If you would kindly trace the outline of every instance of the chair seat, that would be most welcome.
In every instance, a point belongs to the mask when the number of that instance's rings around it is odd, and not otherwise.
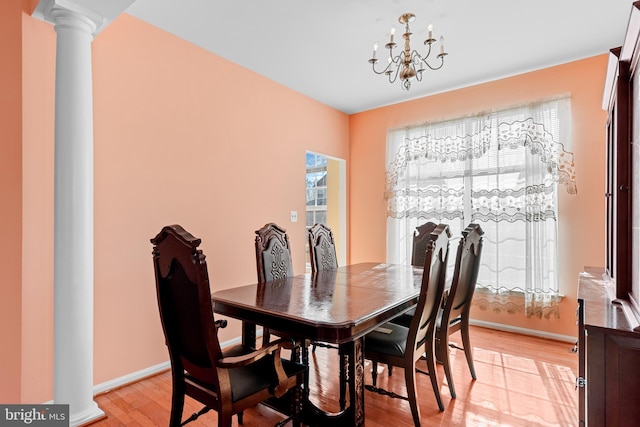
[[[403,357],[405,353],[409,328],[394,323],[388,322],[365,336],[365,348],[367,352],[374,352],[378,354],[383,354],[392,356]]]
[[[273,366],[273,356],[267,355],[258,361],[247,366],[229,370],[229,374],[230,380],[233,385],[232,392],[232,401],[235,402],[266,388],[273,388],[278,382]],[[301,364],[282,359],[282,364],[287,376],[293,376],[306,371],[306,366]],[[252,350],[241,345],[237,345],[228,350],[223,352],[224,357],[228,357],[239,356],[250,353]],[[187,374],[186,377],[195,383],[210,389],[212,385],[201,382]]]
[[[406,312],[402,314],[391,320],[391,323],[404,326],[408,328],[415,313],[415,307],[413,307]]]

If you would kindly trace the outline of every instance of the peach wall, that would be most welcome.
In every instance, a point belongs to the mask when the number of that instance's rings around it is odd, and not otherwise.
[[[351,262],[369,260],[384,261],[386,248],[385,235],[370,230],[386,230],[386,205],[383,197],[385,174],[385,149],[387,129],[417,123],[457,117],[489,109],[497,109],[539,100],[570,93],[572,100],[574,154],[577,174],[578,196],[570,196],[562,192],[559,201],[559,254],[561,290],[567,295],[561,306],[560,319],[528,319],[521,315],[498,314],[476,310],[472,314],[475,319],[569,336],[576,336],[575,316],[578,273],[587,265],[602,265],[604,260],[604,146],[606,113],[600,109],[606,69],[607,55],[591,58],[492,82],[372,110],[350,116],[350,215],[358,220],[350,222]],[[438,78],[437,71],[430,78]]]
[[[297,210],[302,220],[305,209],[305,152],[309,150],[348,159],[348,120],[347,116],[127,15],[122,15],[93,42],[95,161],[95,383],[100,383],[167,360],[157,309],[149,240],[166,224],[178,223],[202,239],[214,290],[252,283],[256,280],[254,231],[268,222],[276,222],[286,228],[291,238],[294,272],[305,272],[305,222],[290,223],[290,210]],[[234,323],[220,335],[224,340],[239,336],[239,325]]]
[[[348,116],[323,105],[127,15],[120,16],[94,40],[92,48],[94,95],[95,239],[94,384],[100,384],[168,361],[156,305],[150,239],[166,224],[178,223],[199,237],[208,260],[213,290],[255,282],[254,230],[273,220],[286,228],[292,240],[294,271],[305,271],[305,222],[290,223],[289,212],[296,209],[304,219],[305,201],[305,152],[309,150],[348,160]],[[23,290],[30,300],[22,320],[26,350],[22,354],[25,374],[22,380],[24,402],[42,402],[52,399],[53,365],[52,309],[53,303],[53,111],[55,64],[55,33],[52,26],[24,15],[24,138],[25,260]],[[220,335],[223,341],[240,335],[239,323],[234,322]],[[8,389],[3,381],[0,387],[3,393]]]
[[[23,157],[23,250],[24,254],[22,292],[24,300],[22,320],[23,342],[23,401],[37,403],[51,400],[53,393],[53,218],[54,201],[53,197],[54,115],[55,69],[55,38],[51,36],[51,25],[32,18],[27,14],[23,14],[23,65],[24,69],[23,88],[23,139],[22,143]]]
[[[21,17],[22,7],[21,0],[9,0],[3,6],[0,15],[0,90],[0,126],[2,133],[0,163],[0,194],[2,198],[2,208],[0,212],[0,219],[2,223],[2,239],[0,239],[0,256],[2,268],[2,282],[0,286],[0,318],[2,326],[0,330],[0,383],[0,403],[19,403],[21,396],[21,376],[22,332],[20,327],[22,312],[21,280],[22,248],[22,151],[21,147],[22,129],[22,108],[21,93],[22,71]]]

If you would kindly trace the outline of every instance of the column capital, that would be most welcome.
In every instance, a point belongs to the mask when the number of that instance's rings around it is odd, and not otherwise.
[[[136,0],[39,0],[39,3],[31,16],[56,25],[59,23],[59,18],[76,18],[84,22],[89,26],[88,30],[93,37],[100,32],[131,5]]]

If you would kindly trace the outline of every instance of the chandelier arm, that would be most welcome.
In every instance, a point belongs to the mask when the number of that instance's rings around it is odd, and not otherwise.
[[[428,43],[425,43],[428,45],[428,49],[425,56],[424,57],[425,59],[431,55],[432,47],[433,46],[432,42]]]
[[[389,75],[392,71],[392,66],[394,66],[398,67],[401,62],[400,56],[396,56],[395,58],[390,57],[391,59],[383,70],[379,71],[375,69],[376,65],[379,61],[378,59],[374,58],[370,59],[369,61],[372,65],[372,70],[373,70],[375,74],[382,75],[380,74],[385,74]],[[397,70],[396,73],[397,75]]]
[[[425,60],[426,59],[422,57],[418,51],[414,49],[411,54],[411,67],[414,69],[415,73],[415,77],[418,82],[422,81],[422,72],[426,70],[423,68],[416,69],[417,66],[422,64]]]
[[[423,60],[424,63],[429,69],[434,70],[434,71],[439,69],[442,68],[442,67],[444,63],[444,55],[442,56],[438,55],[441,60],[440,64],[437,66],[433,66],[430,64],[425,60]]]
[[[390,66],[386,68],[391,68],[391,64],[396,64],[395,73],[391,70],[387,71],[387,75],[390,83],[394,83],[397,79],[399,74],[400,68],[400,63],[396,60],[400,57],[396,57],[389,65]],[[393,74],[393,79],[392,77]]]
[[[423,57],[418,51],[414,49],[411,54],[412,63],[413,61],[415,64],[415,58],[417,58],[420,60],[417,62],[425,62],[427,57],[428,57],[428,53],[427,55]]]
[[[388,66],[381,71],[376,70],[375,65],[377,63],[377,59],[375,62],[371,62],[371,59],[370,61],[372,64],[372,69],[374,72],[374,73],[379,75],[384,74],[388,71],[391,65],[392,64],[386,65]]]

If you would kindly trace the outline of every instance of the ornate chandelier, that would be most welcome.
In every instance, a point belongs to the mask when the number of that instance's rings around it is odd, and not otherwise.
[[[395,33],[395,26],[391,27],[390,40],[385,46],[389,51],[388,64],[384,69],[380,71],[375,68],[378,61],[376,57],[378,46],[377,41],[373,47],[373,56],[368,62],[372,64],[373,71],[377,74],[384,74],[388,76],[390,83],[394,83],[400,76],[401,85],[404,90],[409,90],[411,86],[411,79],[415,77],[417,81],[422,81],[422,73],[426,70],[425,66],[432,70],[438,70],[444,65],[444,58],[447,54],[444,50],[444,38],[440,36],[440,51],[437,56],[440,60],[440,65],[433,66],[427,62],[432,52],[432,47],[435,41],[432,34],[433,29],[432,25],[428,25],[428,35],[424,43],[429,48],[423,56],[415,50],[411,50],[410,41],[412,34],[410,30],[409,23],[415,20],[415,15],[412,13],[405,13],[399,17],[399,22],[405,25],[405,31],[402,36],[404,40],[404,49],[394,56],[393,49],[397,46],[394,41]]]

